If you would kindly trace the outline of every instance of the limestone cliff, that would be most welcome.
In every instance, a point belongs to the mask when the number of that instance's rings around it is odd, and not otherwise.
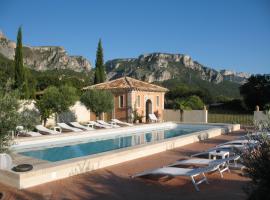
[[[63,47],[53,46],[38,46],[36,47],[24,46],[23,49],[24,64],[29,67],[38,71],[42,71],[50,69],[69,69],[80,72],[81,71],[90,71],[92,67],[90,62],[85,58],[81,56],[70,56]],[[16,43],[8,39],[4,34],[0,32],[0,53],[4,56],[10,59],[14,59],[15,53]]]
[[[239,83],[244,83],[250,75],[245,73],[238,73],[226,70],[219,71],[205,66],[195,61],[193,61],[191,57],[187,55],[181,54],[154,53],[140,55],[138,58],[122,59],[117,59],[111,60],[106,63],[106,67],[108,74],[108,79],[111,79],[125,75],[130,76],[141,79],[151,82],[156,81],[162,81],[183,76],[191,76],[191,75],[199,77],[203,80],[215,83],[219,83],[223,81],[223,80],[227,80]]]

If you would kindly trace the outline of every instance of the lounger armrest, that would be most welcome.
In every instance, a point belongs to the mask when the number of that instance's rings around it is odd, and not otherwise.
[[[109,124],[116,125],[117,125],[117,123],[113,121],[110,121]]]
[[[86,124],[87,127],[94,128],[94,124],[89,122]]]
[[[58,126],[57,126],[53,128],[54,131],[62,133],[62,128]]]

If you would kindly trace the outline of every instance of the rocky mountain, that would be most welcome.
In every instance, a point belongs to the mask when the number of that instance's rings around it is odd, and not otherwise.
[[[196,61],[193,61],[191,57],[187,55],[181,54],[154,53],[140,55],[138,58],[122,59],[116,59],[106,62],[106,67],[108,74],[108,79],[112,79],[126,75],[140,79],[150,82],[159,81],[163,81],[176,78],[187,77],[196,77],[209,82],[216,83],[220,83],[224,81],[230,81],[242,84],[245,82],[250,75],[246,73],[237,73],[232,71],[224,70],[219,71],[205,66]]]
[[[24,64],[33,69],[40,71],[44,71],[50,69],[70,69],[78,72],[85,71],[90,71],[92,67],[90,62],[85,58],[81,56],[70,56],[63,47],[53,46],[40,46],[36,47],[24,46],[23,49]],[[14,59],[15,53],[16,43],[10,40],[0,31],[0,54],[10,59]]]

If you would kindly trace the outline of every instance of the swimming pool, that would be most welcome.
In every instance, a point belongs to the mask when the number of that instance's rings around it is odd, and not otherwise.
[[[114,150],[120,149],[152,143],[157,142],[184,135],[195,132],[216,128],[215,126],[207,125],[188,125],[180,124],[175,127],[168,129],[160,129],[148,131],[146,130],[141,132],[129,133],[99,137],[92,138],[77,142],[71,142],[68,144],[56,145],[48,144],[47,147],[34,148],[34,149],[23,151],[18,152],[19,154],[35,158],[52,162],[55,162],[74,158],[97,154]]]
[[[208,139],[240,129],[240,124],[182,124],[171,122],[164,122],[162,123],[157,123],[110,129],[102,129],[90,132],[87,131],[78,133],[69,133],[36,137],[28,137],[15,139],[13,144],[10,149],[15,159],[14,164],[22,164],[27,163],[33,165],[33,170],[21,173],[10,170],[0,170],[0,182],[20,189],[32,187],[41,184],[65,178],[122,163],[181,147],[204,139]]]

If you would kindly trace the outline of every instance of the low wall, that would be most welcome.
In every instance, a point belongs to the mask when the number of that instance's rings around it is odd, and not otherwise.
[[[268,121],[269,119],[267,115],[264,111],[254,111],[254,120],[255,122]]]
[[[181,118],[181,114],[180,110],[177,110],[165,109],[163,113],[164,113],[164,121],[171,121],[189,123],[207,123],[208,115],[208,111],[206,110],[187,110],[183,111],[182,120]]]

